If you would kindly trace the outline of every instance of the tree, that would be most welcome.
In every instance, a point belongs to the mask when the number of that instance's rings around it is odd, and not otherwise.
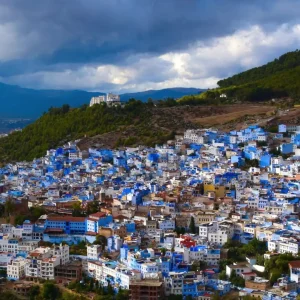
[[[213,296],[212,299],[213,300],[220,300],[221,298],[218,291],[216,291]]]
[[[94,290],[94,279],[92,278],[90,279],[89,290],[92,291]]]
[[[116,300],[129,300],[129,290],[124,290],[121,288],[120,288],[117,295],[116,296]]]
[[[219,270],[221,271],[225,271],[227,265],[229,265],[233,264],[234,260],[232,259],[223,259],[219,261]]]
[[[160,250],[163,256],[165,256],[167,250],[165,249],[167,248],[161,248]]]
[[[95,200],[92,200],[94,201],[88,203],[87,206],[87,215],[88,215],[98,212],[100,209],[100,202]]]
[[[101,235],[97,235],[95,241],[92,243],[95,245],[101,245],[102,249],[105,249],[105,246],[107,246],[107,238],[105,236]]]
[[[176,227],[174,230],[174,233],[175,231],[178,236],[181,234],[181,228],[180,227]]]
[[[39,206],[34,206],[30,208],[31,220],[34,221],[38,220],[38,218],[42,215],[46,214],[46,210],[43,207]]]
[[[86,104],[84,104],[79,108],[83,111],[85,111],[89,106]]]
[[[77,295],[67,292],[68,291],[64,291],[61,298],[59,299],[64,300],[87,300],[88,298],[81,295],[75,294]]]
[[[42,295],[43,299],[48,300],[55,300],[59,297],[60,293],[59,289],[53,282],[47,281],[43,284]]]
[[[72,216],[76,217],[80,217],[84,215],[82,211],[82,210],[80,202],[76,202],[72,204]]]
[[[5,269],[0,269],[0,277],[2,277],[6,278],[7,276],[7,270]]]
[[[236,274],[235,270],[234,269],[231,273],[231,274],[229,279],[232,284],[239,287],[244,287],[245,285],[245,280],[240,276]]]
[[[270,279],[269,277],[271,284],[273,284],[278,280],[276,279],[280,278],[282,273],[281,273],[280,269],[272,269],[270,273]]]
[[[191,271],[195,271],[195,272],[199,270],[200,266],[198,265],[200,265],[198,261],[197,261],[193,262],[193,264],[191,266]]]
[[[15,209],[15,204],[14,200],[10,197],[8,197],[6,201],[4,207],[5,205],[5,212],[7,217],[10,217],[12,213]]]
[[[97,279],[95,282],[95,290],[97,291],[99,288],[99,282]]]
[[[266,277],[275,282],[277,279],[279,275],[280,278],[281,274],[285,274],[288,273],[288,263],[293,260],[298,259],[298,257],[294,257],[291,253],[284,253],[286,254],[281,254],[277,256],[270,259],[265,260],[264,264]]]
[[[259,166],[259,161],[256,159],[252,159],[252,160],[245,158],[245,163],[243,167],[243,169],[246,169],[252,167],[258,168]]]
[[[24,215],[19,215],[15,217],[14,220],[14,224],[17,225],[22,225],[27,218],[28,220],[28,216]]]
[[[177,234],[177,235],[184,234],[186,233],[186,229],[183,227],[175,227],[174,232],[178,233]]]
[[[280,256],[279,256],[275,263],[277,269],[281,270],[281,273],[288,273],[289,269],[288,264],[291,260],[294,260],[294,256],[293,258],[292,254],[288,253],[290,255]]]
[[[64,104],[62,107],[62,113],[65,114],[69,112],[70,108],[71,107],[67,104]]]
[[[96,292],[98,295],[104,295],[105,293],[105,292],[104,288],[102,284],[100,284]]]
[[[38,297],[40,293],[40,287],[38,285],[34,285],[30,288],[29,292],[29,296],[30,300],[34,300],[38,299]]]
[[[14,294],[10,291],[1,291],[0,294],[0,299],[11,300],[21,300],[21,298]]]
[[[82,240],[78,244],[74,244],[70,246],[70,254],[75,255],[82,255],[86,256],[87,255],[87,251],[86,242]]]
[[[149,107],[153,107],[154,105],[152,98],[148,98],[147,103],[147,104]]]
[[[264,261],[265,263],[264,256],[263,255],[259,255],[259,253],[256,257],[256,264],[259,265],[264,266]]]
[[[228,278],[226,274],[226,271],[224,270],[220,272],[219,275],[219,279],[222,280],[228,280]]]
[[[269,145],[268,144],[266,141],[257,141],[257,146],[261,147],[265,147]]]
[[[278,149],[275,147],[274,147],[269,150],[269,154],[271,154],[275,156],[279,156],[281,153],[280,149],[278,147]]]
[[[114,295],[114,290],[111,284],[108,284],[107,291],[108,295]]]
[[[5,206],[2,204],[0,204],[0,217],[3,217],[5,213]]]
[[[248,255],[254,255],[258,254],[263,255],[267,250],[267,246],[266,242],[262,241],[260,241],[256,238],[254,238],[247,244],[243,245],[242,250],[243,254]]]
[[[196,229],[194,217],[192,215],[190,222],[190,232],[195,234],[196,233]]]

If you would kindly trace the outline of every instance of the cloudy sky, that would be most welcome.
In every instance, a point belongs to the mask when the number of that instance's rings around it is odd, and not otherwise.
[[[93,91],[107,91],[122,92],[171,87],[192,87],[205,88],[214,87],[219,79],[267,62],[286,52],[300,48],[300,0],[37,0],[0,0],[0,81],[31,88],[72,89],[83,89]]]

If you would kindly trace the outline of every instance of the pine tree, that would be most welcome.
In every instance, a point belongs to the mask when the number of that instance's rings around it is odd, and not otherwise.
[[[190,232],[195,234],[196,233],[196,229],[194,217],[192,215],[190,222]]]

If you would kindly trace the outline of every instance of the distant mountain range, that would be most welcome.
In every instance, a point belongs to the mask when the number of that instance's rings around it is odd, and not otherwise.
[[[179,88],[170,88],[158,90],[150,90],[141,92],[131,93],[121,94],[121,99],[122,101],[126,101],[130,99],[130,98],[134,98],[142,101],[145,102],[150,98],[153,100],[162,100],[168,98],[173,98],[175,99],[180,98],[186,95],[195,95],[205,91],[204,89],[190,88],[183,88],[177,87]]]
[[[61,106],[64,104],[68,104],[72,107],[77,107],[89,103],[91,97],[106,94],[102,92],[90,92],[79,90],[39,90],[24,88],[15,85],[11,85],[0,83],[0,118],[37,118],[45,112],[52,106],[54,107]],[[126,101],[131,98],[135,98],[146,102],[150,97],[154,100],[164,99],[169,97],[174,98],[179,98],[186,95],[198,94],[204,90],[193,88],[169,88],[171,89],[155,90],[151,90],[143,92],[125,94],[120,95],[122,101]]]
[[[68,104],[73,107],[79,106],[89,101],[91,97],[101,94],[102,93],[95,93],[77,90],[66,91],[62,90],[37,90],[19,87],[20,86],[10,85],[0,83],[0,100],[1,106],[0,113],[0,117],[5,118],[37,118],[44,112],[48,111],[49,107],[54,106],[60,106],[64,104]]]

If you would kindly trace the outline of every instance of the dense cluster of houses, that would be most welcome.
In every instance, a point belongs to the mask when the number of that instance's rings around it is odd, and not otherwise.
[[[101,282],[103,286],[112,285],[116,290],[120,287],[131,290],[131,299],[139,299],[141,291],[151,300],[176,295],[202,300],[212,299],[217,292],[221,297],[238,288],[228,280],[219,280],[219,263],[226,258],[225,244],[233,240],[246,244],[255,238],[266,242],[268,250],[265,259],[280,253],[292,253],[295,257],[299,254],[300,231],[299,212],[300,188],[299,164],[300,152],[300,134],[297,125],[292,129],[280,124],[278,133],[272,134],[257,126],[225,133],[214,129],[186,130],[184,135],[155,148],[139,147],[113,150],[92,148],[81,152],[73,141],[60,148],[49,150],[45,156],[32,162],[21,162],[7,165],[1,169],[0,203],[12,202],[22,215],[31,207],[42,207],[46,212],[35,221],[25,220],[22,225],[15,226],[8,223],[0,225],[0,267],[7,272],[9,280],[31,279],[48,279],[63,283],[81,279],[82,271]],[[246,257],[244,263],[236,263],[226,266],[226,274],[229,279],[233,272],[245,280],[245,288],[239,288],[240,295],[250,295],[266,299],[295,299],[300,285],[300,260],[290,261],[290,272],[272,286],[269,280],[260,276],[264,271],[264,266],[258,265],[254,257]],[[71,246],[85,241],[87,255],[70,255],[69,251]],[[90,203],[98,203],[98,210],[91,213],[87,209]],[[82,215],[73,214],[76,207],[82,211]],[[96,243],[100,236],[106,243]],[[42,246],[40,242],[54,244],[51,246]],[[278,150],[276,156],[271,150]]]

